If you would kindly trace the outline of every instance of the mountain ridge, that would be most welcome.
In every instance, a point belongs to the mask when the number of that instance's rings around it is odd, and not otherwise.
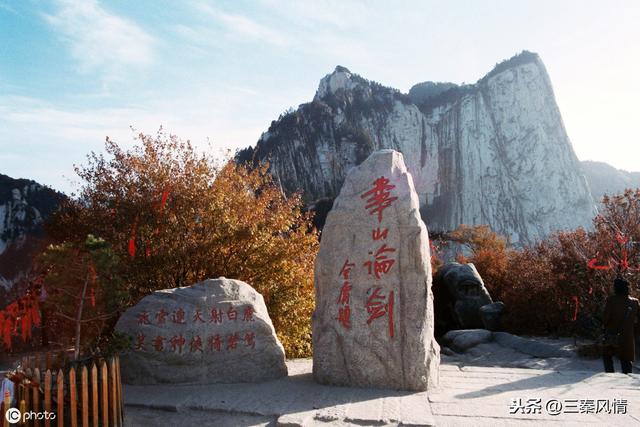
[[[495,230],[510,237],[513,242],[521,244],[532,243],[553,231],[590,225],[596,207],[566,132],[546,69],[537,54],[524,51],[498,64],[474,84],[445,88],[417,105],[409,94],[369,81],[341,66],[321,79],[313,100],[274,120],[255,146],[239,151],[236,158],[240,162],[261,162],[269,159],[271,173],[286,192],[302,191],[306,202],[335,197],[349,169],[362,161],[376,149],[391,148],[403,153],[419,194],[423,216],[431,230],[447,231],[462,223],[472,224],[487,223]]]

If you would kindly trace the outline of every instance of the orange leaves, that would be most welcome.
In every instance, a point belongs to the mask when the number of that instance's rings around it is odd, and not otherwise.
[[[52,225],[61,240],[78,240],[90,232],[105,239],[119,256],[121,269],[133,302],[156,289],[189,285],[207,278],[223,276],[246,281],[263,294],[275,326],[289,356],[310,355],[310,318],[313,307],[313,264],[318,247],[317,234],[310,231],[310,217],[302,212],[302,201],[299,195],[285,196],[269,174],[267,164],[250,169],[230,161],[221,166],[205,155],[197,153],[190,143],[161,131],[156,135],[138,135],[138,144],[128,151],[109,139],[106,145],[107,158],[95,155],[89,156],[88,163],[77,170],[84,183],[80,197]]]

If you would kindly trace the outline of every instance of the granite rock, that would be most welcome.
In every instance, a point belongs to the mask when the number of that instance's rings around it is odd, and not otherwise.
[[[276,335],[262,296],[246,283],[236,280],[221,278],[208,280],[186,287],[161,290],[145,297],[135,306],[126,311],[117,322],[116,330],[132,337],[132,348],[121,356],[122,382],[134,384],[176,383],[174,384],[257,382],[275,379],[287,375],[284,350]]]
[[[420,217],[417,195],[401,154],[392,150],[382,150],[374,153],[358,167],[351,170],[327,218],[315,267],[316,307],[313,317],[313,373],[316,381],[323,384],[414,390],[424,390],[438,383],[439,347],[433,336],[434,316],[432,303],[429,240],[427,230]]]

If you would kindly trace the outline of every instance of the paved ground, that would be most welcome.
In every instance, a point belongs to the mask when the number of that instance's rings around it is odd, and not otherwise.
[[[566,425],[570,426],[597,425],[640,425],[640,375],[605,374],[594,371],[552,370],[467,366],[444,357],[439,388],[428,393],[417,393],[321,386],[313,382],[311,376],[311,359],[301,359],[288,361],[289,377],[261,384],[243,384],[192,386],[125,386],[127,426],[139,426],[197,425],[204,426],[324,426],[329,427],[350,425],[459,426]],[[606,409],[600,413],[562,413],[554,416],[547,411],[547,402],[554,399],[579,411],[580,400],[592,399],[595,405],[620,399],[626,400],[626,414],[607,414]],[[541,413],[525,413],[510,414],[510,405],[514,399],[526,404],[529,399],[541,399]],[[591,402],[585,401],[583,411],[588,411]],[[625,407],[624,402],[618,402],[618,411]],[[537,405],[531,400],[533,412]]]

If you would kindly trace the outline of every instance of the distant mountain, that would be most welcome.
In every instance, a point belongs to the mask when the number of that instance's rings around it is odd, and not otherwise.
[[[391,148],[402,152],[419,196],[423,218],[431,231],[449,231],[461,224],[489,224],[493,230],[508,236],[514,244],[529,244],[555,231],[590,225],[595,212],[595,203],[565,130],[546,69],[537,54],[525,51],[501,63],[473,85],[426,82],[414,86],[407,94],[365,79],[340,66],[321,80],[314,99],[295,110],[282,115],[263,133],[257,144],[237,153],[237,160],[241,162],[269,161],[272,174],[286,192],[302,191],[306,202],[312,207],[319,200],[329,200],[337,195],[349,169],[360,163],[374,150]]]
[[[49,188],[27,179],[16,179],[0,174],[0,302],[4,301],[11,290],[17,284],[26,276],[31,267],[33,256],[45,246],[46,242],[42,225],[44,220],[57,208],[65,196]]]
[[[613,194],[622,193],[625,189],[630,188],[635,189],[640,187],[640,172],[630,172],[623,170],[617,169],[607,163],[592,161],[582,161],[581,166],[582,170],[586,177],[588,183],[590,187],[591,193],[595,201],[599,202],[604,194]]]

